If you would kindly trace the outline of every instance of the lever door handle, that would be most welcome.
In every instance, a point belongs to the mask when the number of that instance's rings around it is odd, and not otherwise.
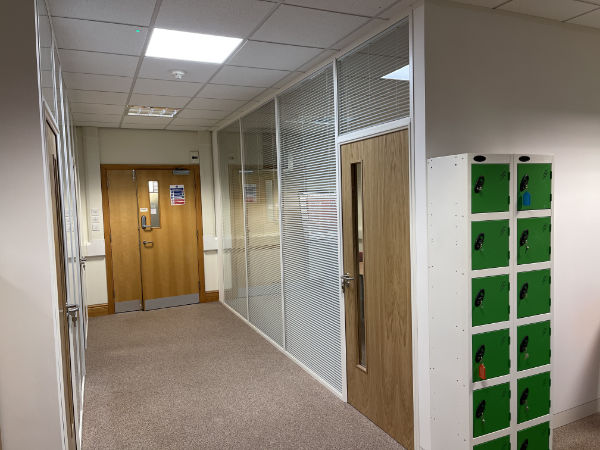
[[[340,276],[341,280],[341,287],[344,292],[345,290],[345,288],[350,286],[351,281],[355,280],[354,279],[349,273],[345,273],[344,275]]]
[[[141,243],[145,246],[148,245],[153,246],[153,241],[147,241],[145,240]]]
[[[67,317],[70,317],[74,323],[78,320],[79,316],[80,307],[76,304],[67,304],[65,306]]]

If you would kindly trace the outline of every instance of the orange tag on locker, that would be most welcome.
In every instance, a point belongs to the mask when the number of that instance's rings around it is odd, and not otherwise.
[[[479,366],[479,371],[478,369],[479,374],[479,378],[482,380],[485,380],[486,378],[486,369],[484,364],[482,362]]]

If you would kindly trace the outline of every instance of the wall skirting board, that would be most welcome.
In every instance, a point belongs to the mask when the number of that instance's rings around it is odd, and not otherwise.
[[[204,298],[201,298],[200,301],[201,303],[208,302],[212,302],[219,301],[219,291],[217,290],[215,291],[206,291],[205,294]]]
[[[108,315],[109,314],[108,305],[107,303],[103,303],[101,304],[88,305],[87,307],[88,315],[88,317],[95,317],[99,316]]]
[[[598,399],[558,413],[554,414],[551,421],[551,428],[557,428],[587,417],[593,414],[600,412],[600,397]]]

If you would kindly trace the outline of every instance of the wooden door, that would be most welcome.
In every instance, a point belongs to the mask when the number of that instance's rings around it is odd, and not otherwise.
[[[109,170],[106,176],[108,205],[110,209],[109,220],[109,238],[111,250],[112,266],[107,275],[112,283],[112,294],[114,301],[114,312],[124,312],[142,309],[142,289],[139,242],[138,219],[137,183],[134,170]]]
[[[76,449],[76,434],[74,410],[71,362],[70,335],[67,307],[67,288],[65,258],[65,247],[63,231],[63,212],[57,148],[57,136],[50,124],[45,123],[45,131],[46,149],[49,165],[49,176],[51,192],[52,212],[55,250],[55,259],[57,278],[59,324],[62,364],[63,386],[64,399],[67,428],[67,437],[69,449]]]
[[[140,226],[140,246],[142,281],[142,289],[145,309],[151,309],[195,303],[199,302],[200,282],[198,255],[198,241],[201,237],[198,232],[196,201],[196,188],[195,177],[191,171],[158,170],[136,170],[138,198],[138,222]],[[144,220],[147,226],[142,226]],[[158,200],[152,200],[153,196]]]
[[[341,146],[344,271],[350,279],[346,282],[345,297],[347,371],[348,402],[409,450],[414,447],[413,414],[412,353],[410,278],[409,158],[408,130],[392,133]]]

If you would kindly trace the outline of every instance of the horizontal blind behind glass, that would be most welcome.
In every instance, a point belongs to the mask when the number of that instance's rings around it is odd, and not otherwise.
[[[410,84],[408,80],[409,70],[409,27],[408,18],[404,20],[368,41],[360,47],[345,55],[337,61],[339,117],[339,129],[342,134],[410,116]],[[382,78],[390,75],[396,78],[407,78],[404,80]]]

